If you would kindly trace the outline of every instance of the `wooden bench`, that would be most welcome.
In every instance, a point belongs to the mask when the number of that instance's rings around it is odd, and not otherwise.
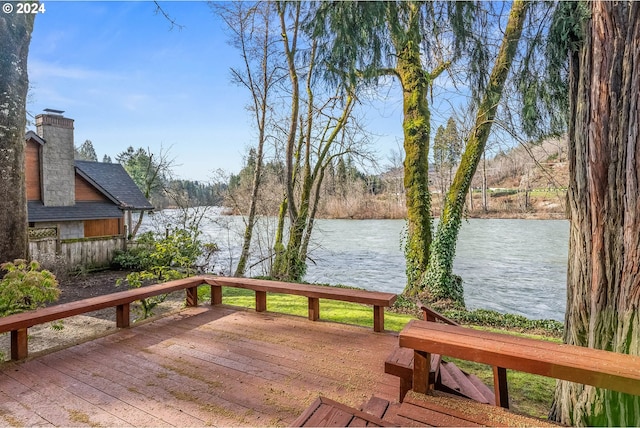
[[[313,321],[317,321],[320,317],[319,299],[323,298],[363,304],[372,305],[374,318],[373,327],[376,332],[384,332],[384,308],[392,306],[397,297],[395,294],[389,293],[343,288],[255,279],[230,277],[205,276],[204,281],[211,286],[211,305],[222,304],[222,286],[255,290],[256,312],[263,312],[267,310],[267,293],[279,293],[304,296],[308,297],[308,318]]]
[[[184,279],[133,289],[48,307],[27,312],[7,316],[0,318],[0,333],[10,332],[11,352],[11,360],[25,359],[28,355],[28,328],[40,324],[111,307],[116,307],[116,325],[120,328],[130,327],[130,303],[138,300],[186,289],[186,306],[197,306],[197,286],[205,284],[201,277],[193,277]]]
[[[497,405],[508,408],[508,392],[506,370],[510,369],[598,387],[640,396],[640,357],[594,349],[477,330],[463,327],[423,321],[413,320],[399,334],[399,346],[414,349],[413,390],[420,393],[426,393],[429,388],[427,381],[429,375],[431,360],[430,354],[434,353],[490,365],[498,368],[494,373],[494,388]]]

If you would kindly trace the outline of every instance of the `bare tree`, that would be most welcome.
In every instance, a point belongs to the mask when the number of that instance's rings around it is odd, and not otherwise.
[[[356,102],[355,88],[351,86],[339,86],[334,90],[325,90],[326,86],[318,83],[319,71],[317,61],[318,42],[303,37],[300,20],[305,6],[301,3],[287,5],[278,3],[278,9],[283,39],[283,49],[287,64],[291,102],[288,128],[285,132],[285,197],[281,205],[275,244],[275,258],[272,271],[272,276],[292,280],[300,280],[306,269],[306,259],[326,170],[330,167],[334,159],[348,153],[358,154],[357,141],[348,131],[348,122],[356,120],[351,116]],[[288,241],[284,246],[284,234],[285,215],[289,222]],[[300,49],[300,43],[309,42],[306,50]],[[299,61],[303,54],[305,61]]]
[[[275,43],[277,39],[272,30],[272,24],[276,17],[273,3],[267,2],[260,2],[253,4],[236,2],[228,4],[217,4],[215,9],[225,22],[231,34],[232,43],[240,53],[244,67],[231,69],[234,82],[248,90],[251,96],[251,101],[248,109],[252,113],[254,124],[258,132],[253,163],[253,179],[248,211],[245,218],[245,227],[242,248],[234,276],[243,276],[247,266],[255,224],[264,164],[265,146],[268,138],[267,129],[270,113],[271,92],[281,77],[282,69],[277,67],[276,60]]]
[[[170,150],[161,147],[159,153],[153,153],[150,148],[144,149],[139,147],[137,150],[130,146],[126,151],[120,153],[116,158],[117,162],[121,163],[148,200],[153,201],[154,197],[163,191],[171,176],[175,160],[170,157]],[[144,211],[141,211],[135,224],[130,232],[130,239],[132,239],[137,235],[144,218]]]

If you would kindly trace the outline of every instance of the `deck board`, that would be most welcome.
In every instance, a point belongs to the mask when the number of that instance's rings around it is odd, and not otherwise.
[[[367,328],[324,322],[311,322],[305,318],[269,313],[260,313],[222,305],[187,308],[179,313],[71,347],[35,357],[24,362],[6,363],[0,366],[0,425],[111,426],[195,426],[214,425],[237,426],[269,426],[290,424],[320,395],[355,407],[374,395],[393,401],[398,395],[397,378],[384,373],[384,360],[397,344],[397,334],[375,333]]]

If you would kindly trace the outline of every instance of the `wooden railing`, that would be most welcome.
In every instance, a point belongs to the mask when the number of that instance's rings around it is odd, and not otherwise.
[[[322,298],[374,305],[374,331],[384,331],[384,308],[392,305],[396,298],[396,294],[369,291],[273,281],[211,276],[197,276],[143,287],[62,304],[0,318],[0,333],[11,332],[11,360],[25,359],[28,355],[28,328],[37,325],[111,307],[116,307],[116,324],[118,328],[130,327],[130,304],[136,301],[159,295],[186,290],[186,306],[198,306],[197,286],[206,285],[211,286],[211,304],[216,305],[222,303],[222,286],[250,289],[255,291],[257,313],[267,310],[266,292],[271,292],[306,296],[309,300],[309,319],[315,321],[319,319],[319,299]]]
[[[497,368],[494,372],[495,380],[494,385],[496,404],[506,408],[509,406],[506,370],[510,369],[598,387],[640,396],[640,357],[594,349],[520,337],[507,334],[489,332],[440,323],[412,320],[399,334],[399,346],[414,349],[413,389],[417,392],[426,393],[428,389],[428,382],[432,353],[487,364]]]

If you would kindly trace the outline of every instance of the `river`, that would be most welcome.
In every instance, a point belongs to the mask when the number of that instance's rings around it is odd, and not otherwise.
[[[463,278],[466,305],[470,309],[482,308],[523,315],[529,318],[563,320],[566,302],[566,272],[568,248],[568,222],[560,220],[471,219],[462,223],[453,271]],[[406,223],[402,220],[317,220],[305,281],[351,285],[367,289],[397,293],[402,292],[406,281],[403,251],[401,247],[401,237]],[[232,216],[216,216],[217,220],[205,223],[201,229],[221,247],[218,266],[227,275],[233,268],[233,263],[239,253],[241,218]],[[255,241],[265,248],[271,248],[272,243],[258,236]],[[258,263],[249,274],[254,275],[263,274]],[[274,234],[269,231],[264,235],[270,237]],[[263,224],[262,229],[274,226]]]
[[[546,318],[563,321],[566,302],[566,272],[568,248],[568,222],[555,220],[517,220],[471,219],[462,225],[454,263],[454,272],[463,278],[466,306],[471,309],[481,308],[523,315],[533,319]],[[305,279],[311,282],[342,283],[379,291],[402,292],[406,280],[404,258],[400,240],[405,221],[395,220],[319,220],[317,234],[319,247],[312,253],[316,264],[310,264]]]

